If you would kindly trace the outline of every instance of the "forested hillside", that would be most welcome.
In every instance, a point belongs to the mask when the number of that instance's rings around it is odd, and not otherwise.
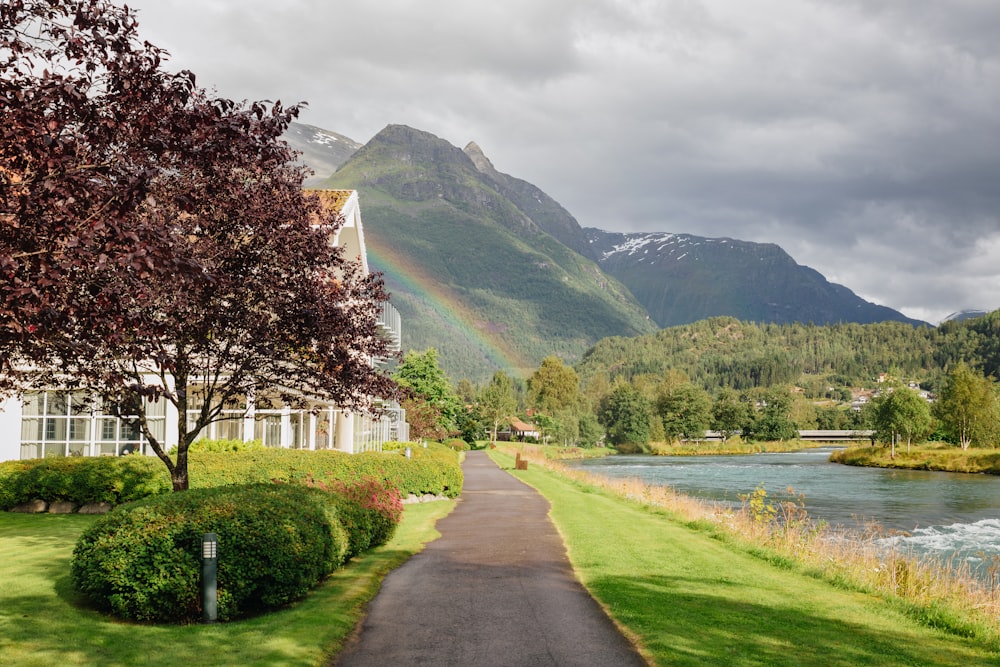
[[[631,381],[642,375],[661,375],[672,369],[684,371],[692,381],[711,391],[722,386],[740,390],[784,384],[817,383],[840,386],[867,386],[881,373],[892,372],[932,388],[955,362],[963,360],[991,375],[1000,375],[1000,310],[982,318],[944,323],[941,327],[916,327],[895,321],[861,325],[850,323],[822,326],[795,324],[753,324],[726,317],[712,318],[691,324],[666,328],[654,334],[630,338],[616,337],[602,340],[586,353],[576,368],[584,383],[600,377],[612,382],[619,377]]]

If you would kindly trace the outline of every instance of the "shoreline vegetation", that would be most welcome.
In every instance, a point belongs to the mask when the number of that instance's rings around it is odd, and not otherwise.
[[[629,454],[659,456],[704,456],[791,452],[806,449],[829,447],[832,443],[798,440],[755,442],[742,441],[737,436],[725,441],[685,441],[672,443],[658,442],[649,443],[649,451],[623,452],[611,447],[596,447],[590,448],[511,442],[498,442],[497,447],[515,450],[531,449],[538,455],[553,460],[575,460]]]
[[[897,445],[894,458],[887,446],[875,446],[853,447],[832,452],[830,461],[846,465],[948,472],[1000,475],[1000,449],[971,448],[963,450],[955,446],[942,443],[932,443],[909,447]]]
[[[570,468],[545,457],[539,447],[526,446],[512,450],[494,450],[490,453],[507,468],[515,450],[536,469],[534,473],[514,472],[537,489],[543,477],[547,484],[566,485],[592,498],[602,494],[634,506],[668,524],[682,526],[772,566],[833,585],[829,588],[878,599],[882,603],[883,613],[900,613],[929,630],[942,630],[958,641],[972,640],[991,660],[1000,660],[1000,558],[988,564],[989,582],[975,575],[966,563],[943,564],[875,546],[875,540],[890,536],[880,527],[872,524],[855,533],[842,533],[810,521],[798,497],[778,498],[761,487],[744,498],[743,508],[735,510],[680,494],[667,487],[646,484],[638,480],[611,479]],[[593,586],[606,564],[579,552],[574,532],[585,524],[601,524],[595,530],[606,530],[610,540],[617,520],[593,508],[585,510],[582,506],[557,522],[580,578],[617,620],[646,644],[660,642],[656,631],[635,621],[649,618],[649,604],[662,604],[649,595],[619,597]],[[692,568],[700,547],[660,542],[649,545],[653,553],[643,553],[644,547],[630,543],[627,551],[664,567],[678,557],[691,559]],[[736,571],[720,571],[720,595]],[[656,580],[657,572],[633,571],[634,577]],[[676,610],[662,610],[667,623],[678,620]],[[552,504],[554,520],[560,500],[543,491]],[[925,664],[957,664],[943,657]],[[671,555],[672,550],[684,550],[684,556]],[[822,664],[852,664],[849,660]],[[673,575],[661,574],[665,583]],[[620,544],[615,553],[625,552]]]
[[[840,443],[794,440],[758,442],[747,442],[732,438],[726,441],[688,441],[676,443],[650,443],[648,456],[716,456],[790,452],[828,447],[838,447],[831,454],[829,461],[846,465],[976,474],[1000,475],[1000,448],[972,448],[965,450],[946,443],[925,443],[907,448],[898,444],[893,458],[887,445],[870,445],[842,447]],[[515,450],[533,449],[537,455],[552,460],[570,460],[617,455],[617,451],[611,448],[591,448],[547,446],[516,443],[497,443],[500,447]]]
[[[659,456],[698,456],[735,455],[765,453],[780,453],[827,447],[834,443],[825,442],[807,441],[797,439],[778,441],[743,441],[737,435],[724,441],[685,441],[670,443],[650,443],[650,453]]]

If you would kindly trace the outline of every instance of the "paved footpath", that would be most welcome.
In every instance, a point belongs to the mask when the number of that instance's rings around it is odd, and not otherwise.
[[[442,536],[385,578],[382,589],[370,604],[360,632],[333,663],[340,667],[429,665],[463,667],[498,666],[524,667],[553,665],[614,667],[646,664],[573,575],[562,540],[548,518],[548,503],[536,491],[499,469],[483,451],[469,452],[463,467],[465,478],[463,492],[455,510],[436,525]]]

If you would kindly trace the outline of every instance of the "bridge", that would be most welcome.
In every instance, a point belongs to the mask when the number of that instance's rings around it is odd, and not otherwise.
[[[875,431],[862,429],[854,430],[829,430],[803,429],[798,431],[798,436],[800,440],[819,442],[866,442],[871,441]],[[705,431],[703,440],[712,441],[719,441],[723,440],[722,433],[717,431]]]
[[[875,431],[869,430],[813,430],[803,429],[798,431],[800,439],[804,440],[825,442],[871,441]]]

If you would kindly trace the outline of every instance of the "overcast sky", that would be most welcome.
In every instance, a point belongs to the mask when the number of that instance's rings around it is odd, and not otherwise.
[[[870,300],[934,324],[956,309],[1000,309],[1000,1],[984,0],[492,0],[133,0],[143,37],[172,52],[167,68],[194,70],[200,83],[226,97],[309,102],[300,120],[366,142],[388,123],[426,130],[460,147],[474,139],[499,170],[533,183],[565,206],[581,224],[616,231],[662,231],[777,243],[797,260]]]

